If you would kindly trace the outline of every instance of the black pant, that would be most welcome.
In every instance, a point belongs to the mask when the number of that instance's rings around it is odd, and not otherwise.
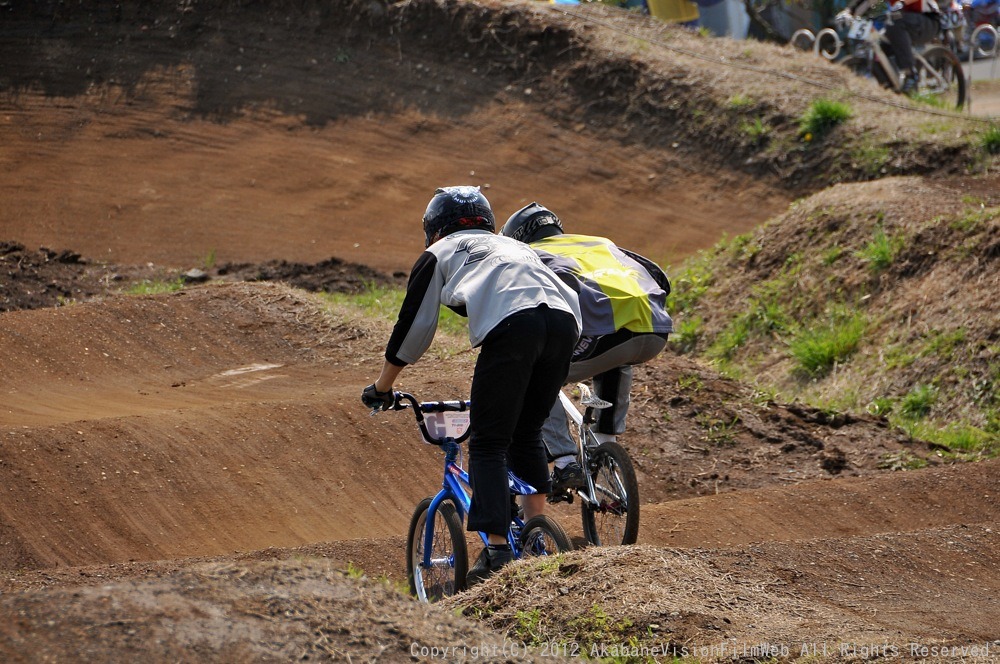
[[[508,464],[516,475],[544,494],[551,490],[545,449],[542,442],[541,429],[551,406],[568,373],[572,352],[577,340],[576,322],[573,315],[542,306],[508,316],[488,334],[481,347],[471,386],[470,478],[474,489],[467,529],[500,535],[506,532],[511,519],[511,503],[507,476]]]
[[[893,20],[892,24],[886,26],[885,33],[890,43],[898,68],[906,76],[914,67],[913,46],[925,44],[933,39],[937,34],[939,26],[936,15],[931,15],[912,12],[902,12],[901,16]]]

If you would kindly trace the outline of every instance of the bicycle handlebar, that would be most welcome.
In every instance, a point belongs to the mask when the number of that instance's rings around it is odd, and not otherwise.
[[[449,441],[460,443],[466,440],[472,431],[468,429],[457,438],[446,437],[440,438],[432,436],[428,430],[423,414],[428,413],[451,412],[464,412],[470,410],[471,402],[466,400],[419,402],[414,395],[405,392],[393,391],[393,405],[389,410],[400,411],[398,410],[413,409],[416,420],[425,440],[439,446]],[[372,409],[372,414],[379,412],[378,408]]]

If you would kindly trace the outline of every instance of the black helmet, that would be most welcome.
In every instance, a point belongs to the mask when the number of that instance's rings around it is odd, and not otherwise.
[[[502,235],[527,243],[557,234],[563,233],[562,223],[555,214],[540,204],[533,202],[514,213],[507,221],[501,230]]]
[[[423,217],[423,226],[425,234],[426,247],[449,234],[462,230],[473,229],[483,229],[495,232],[495,219],[490,203],[480,191],[479,187],[471,186],[451,186],[437,189],[427,208]]]

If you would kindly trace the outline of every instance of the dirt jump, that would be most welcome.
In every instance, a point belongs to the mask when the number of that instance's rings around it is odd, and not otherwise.
[[[672,350],[637,370],[625,444],[635,462],[643,499],[639,543],[629,547],[585,547],[577,506],[554,506],[552,512],[581,548],[545,567],[518,562],[478,588],[429,607],[405,595],[405,533],[415,504],[440,486],[441,453],[422,442],[408,413],[368,414],[358,395],[377,374],[392,321],[316,294],[402,285],[423,244],[418,220],[436,186],[479,184],[501,219],[534,199],[556,211],[572,231],[602,235],[673,267],[726,237],[747,233],[837,183],[910,175],[997,206],[996,170],[967,141],[981,126],[961,116],[950,133],[927,128],[940,120],[886,104],[892,96],[791,48],[710,39],[599,4],[565,11],[539,2],[99,2],[0,3],[0,472],[0,657],[5,661],[527,661],[607,658],[611,661],[1000,661],[1000,462],[954,463],[934,445],[905,434],[876,413],[840,413],[764,396],[757,387]],[[399,386],[427,400],[467,397],[476,353],[462,336],[441,332],[430,354],[410,369]],[[808,147],[794,120],[813,90],[803,80],[857,91],[855,134]],[[816,206],[862,205],[881,193],[843,185]],[[775,128],[766,142],[733,128],[748,108]],[[983,349],[998,342],[985,314]],[[138,286],[170,282],[169,292],[147,293]],[[983,295],[998,272],[984,268]],[[988,245],[981,261],[997,267]]]

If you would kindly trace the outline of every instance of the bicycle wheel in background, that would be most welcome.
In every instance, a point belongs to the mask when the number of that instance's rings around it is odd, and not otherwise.
[[[550,555],[573,550],[572,542],[564,530],[558,523],[548,516],[543,514],[531,518],[524,525],[521,531],[521,542],[522,550],[521,557],[528,557]]]
[[[638,485],[633,465],[627,451],[616,442],[605,442],[597,447],[590,455],[589,470],[593,479],[597,506],[581,500],[584,536],[594,545],[616,545],[635,544],[639,527],[639,496]]]
[[[422,602],[433,602],[452,595],[465,589],[468,564],[467,546],[461,522],[453,505],[446,501],[441,503],[435,514],[434,521],[430,569],[420,566],[423,560],[425,525],[432,498],[425,498],[417,506],[411,519],[407,540],[407,570],[410,592]]]
[[[960,110],[964,104],[966,95],[966,81],[959,58],[949,49],[941,46],[933,46],[923,52],[923,57],[934,70],[940,75],[940,80],[933,71],[929,71],[918,61],[918,82],[917,97],[936,99],[940,105],[950,110]]]
[[[839,62],[857,75],[864,78],[874,78],[879,85],[888,88],[893,88],[889,78],[879,61],[870,62],[867,58],[855,55],[850,55]]]

